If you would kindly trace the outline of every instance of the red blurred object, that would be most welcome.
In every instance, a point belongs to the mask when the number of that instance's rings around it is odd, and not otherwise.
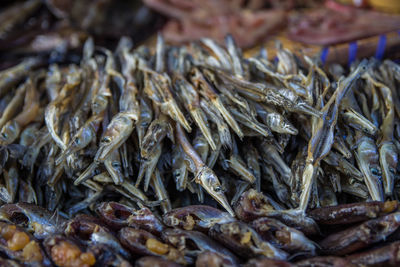
[[[163,31],[167,40],[174,43],[188,42],[194,40],[204,37],[208,37],[223,43],[224,37],[230,33],[234,38],[237,44],[241,47],[249,47],[264,39],[270,34],[283,27],[285,19],[285,12],[281,11],[259,11],[257,12],[243,12],[233,15],[223,15],[212,17],[202,23],[199,23],[189,19],[181,21],[172,20],[167,23]]]
[[[293,7],[295,1],[273,1],[253,0],[249,1],[239,0],[198,1],[178,0],[144,0],[145,4],[163,14],[171,18],[167,23],[163,30],[164,35],[168,41],[175,43],[189,42],[204,37],[211,38],[222,43],[226,35],[230,33],[235,39],[238,45],[242,47],[250,47],[263,40],[271,34],[283,28],[286,24],[286,10]]]
[[[325,7],[303,12],[297,12],[290,16],[289,23],[289,38],[293,40],[309,44],[322,45],[329,45],[348,42],[368,37],[382,34],[400,29],[400,16],[396,15],[390,15],[369,10],[355,8],[350,6],[342,5],[328,1]]]

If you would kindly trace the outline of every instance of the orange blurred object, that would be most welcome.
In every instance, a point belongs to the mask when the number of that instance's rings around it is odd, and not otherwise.
[[[400,1],[398,0],[370,0],[368,1],[370,6],[377,10],[390,13],[400,13]]]
[[[378,11],[381,11],[389,13],[400,13],[400,1],[398,0],[335,0],[339,3],[356,6],[357,7],[365,7],[369,6]]]

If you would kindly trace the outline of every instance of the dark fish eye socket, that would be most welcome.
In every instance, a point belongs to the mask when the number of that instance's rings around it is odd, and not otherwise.
[[[379,169],[375,168],[371,168],[370,170],[373,175],[377,176],[381,175],[381,173]]]
[[[112,165],[113,168],[119,168],[120,166],[119,162],[113,162]]]
[[[217,193],[221,192],[222,191],[222,187],[221,186],[217,186],[213,188],[213,191]]]
[[[106,143],[110,143],[111,141],[112,140],[108,137],[104,137],[101,141],[101,142]]]

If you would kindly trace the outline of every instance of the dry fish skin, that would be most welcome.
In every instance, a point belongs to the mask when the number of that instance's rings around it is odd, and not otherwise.
[[[26,59],[17,65],[14,66],[8,69],[4,70],[0,72],[0,97],[2,97],[8,93],[8,91],[12,89],[13,85],[15,85],[16,84],[28,74],[30,70],[40,63],[40,60],[33,58],[28,58],[30,59]]]
[[[337,233],[331,235],[322,240],[319,244],[324,252],[334,255],[345,255],[368,246],[370,244],[376,243],[384,239],[392,233],[397,230],[400,224],[400,212],[396,212],[385,216],[365,222],[358,226],[355,226]]]
[[[102,162],[111,155],[109,154],[114,150],[121,146],[126,140],[132,132],[135,126],[135,122],[138,118],[137,114],[129,112],[121,112],[112,118],[110,123],[107,127],[100,141],[99,149],[96,153],[94,160],[96,162]]]
[[[252,259],[250,260],[245,264],[242,266],[251,267],[259,267],[263,266],[280,267],[289,267],[296,266],[287,261],[270,259],[268,258],[259,258],[257,259]]]
[[[94,169],[99,164],[103,162],[111,155],[113,151],[121,146],[129,137],[135,126],[134,121],[137,120],[137,116],[129,112],[121,112],[114,116],[110,123],[107,127],[100,141],[99,149],[98,149],[94,158],[94,162],[73,182],[77,185],[89,178],[90,175]],[[120,180],[116,180],[115,183],[120,185]]]
[[[361,77],[361,75],[367,71],[368,65],[367,61],[365,60],[358,65],[356,69],[347,78],[340,80],[337,88],[334,94],[322,109],[323,115],[319,120],[315,122],[314,130],[308,144],[308,151],[305,169],[303,172],[302,183],[302,193],[300,197],[300,202],[299,209],[304,211],[307,207],[312,187],[312,183],[315,178],[316,169],[319,165],[320,160],[328,154],[333,144],[334,129],[337,122],[340,104],[343,98],[349,90],[353,87],[355,82]],[[376,198],[380,196],[372,196]]]
[[[295,263],[296,264],[295,266],[323,266],[338,266],[349,267],[353,267],[358,266],[354,264],[349,260],[345,259],[341,257],[333,256],[318,256],[320,257],[315,257],[307,259],[302,260]]]
[[[370,219],[378,217],[388,213],[395,212],[398,208],[398,201],[388,201],[384,202],[372,201],[370,202],[366,202],[345,204],[339,205],[332,207],[328,207],[318,208],[308,211],[307,214],[312,218],[319,224],[349,224],[357,222],[361,222]]]
[[[102,162],[116,185],[123,184],[123,188],[129,188],[129,184],[122,181],[133,171],[127,155],[127,147],[134,127],[142,114],[146,114],[145,128],[156,124],[151,113],[167,122],[167,132],[161,131],[162,136],[169,135],[173,142],[173,127],[160,113],[167,114],[188,130],[190,124],[182,113],[181,106],[186,107],[192,113],[194,120],[212,148],[216,149],[216,143],[211,135],[212,123],[216,123],[220,133],[220,142],[233,148],[233,142],[225,125],[226,121],[239,136],[243,136],[238,123],[255,128],[258,135],[271,136],[269,128],[256,121],[257,107],[264,107],[260,114],[274,114],[279,124],[267,119],[266,122],[279,133],[278,139],[282,146],[275,151],[269,144],[271,151],[282,153],[291,138],[287,136],[282,137],[282,131],[297,135],[298,130],[292,127],[289,120],[283,115],[291,112],[297,108],[315,115],[320,113],[305,105],[300,87],[294,88],[295,84],[305,79],[305,75],[298,73],[299,69],[288,50],[280,48],[280,56],[288,60],[286,65],[282,62],[276,66],[264,60],[253,60],[254,64],[269,75],[273,76],[279,86],[261,82],[253,82],[240,54],[231,38],[227,37],[227,50],[210,40],[204,39],[202,45],[207,48],[193,57],[202,62],[202,56],[207,56],[206,63],[213,57],[215,66],[200,65],[196,66],[197,62],[189,57],[193,52],[184,48],[169,47],[160,35],[153,62],[148,60],[152,55],[139,49],[132,51],[132,43],[127,39],[122,39],[117,50],[117,61],[109,50],[101,48],[97,49],[104,55],[97,55],[90,40],[86,43],[81,65],[89,68],[77,71],[76,66],[70,66],[64,73],[54,68],[54,87],[61,87],[59,93],[67,100],[61,104],[60,108],[70,105],[70,92],[81,79],[81,75],[90,75],[94,78],[92,88],[87,92],[92,92],[92,114],[87,114],[86,118],[96,118],[94,128],[88,120],[78,132],[78,136],[84,133],[87,124],[89,130],[81,147],[63,149],[61,156],[56,163],[60,163],[65,154],[83,152],[91,144],[98,141],[93,138],[100,130],[102,135],[94,160],[83,173],[78,173],[75,185],[94,175]],[[155,130],[147,130],[148,135],[138,128],[139,152],[144,160],[140,167],[136,186],[140,185],[141,178],[145,178],[144,188],[146,192],[161,158],[163,149],[156,144],[162,143]],[[216,179],[205,179],[215,175],[206,168],[197,172],[203,179],[203,187],[222,204],[228,206],[221,193],[213,192],[213,187],[220,188]],[[235,154],[231,154],[232,171],[238,173],[252,184],[256,178]],[[271,100],[268,95],[277,99],[276,104],[285,110],[280,110],[246,99],[246,92],[260,94],[262,100]],[[278,154],[274,153],[274,163],[280,174],[284,174],[286,185],[291,178],[289,165]],[[323,83],[325,92],[330,86],[327,77],[319,67],[310,63],[318,77]],[[205,114],[201,114],[203,109],[207,110],[213,108],[221,113],[221,118],[214,116],[210,121],[205,121]],[[165,62],[165,57],[170,53],[169,48],[180,53],[176,62]],[[187,173],[181,165],[179,169],[183,172],[182,188],[186,187]],[[124,112],[130,113],[133,124],[121,119]],[[142,100],[145,94],[153,101],[153,106],[138,104],[148,102]],[[111,117],[103,111],[107,105],[117,113]],[[157,191],[160,199],[166,196],[160,185],[154,187]],[[335,90],[334,95],[342,96],[347,89],[343,87]],[[167,69],[168,64],[177,64],[179,70]],[[51,136],[57,141],[57,135],[53,124]],[[279,179],[273,179],[274,188],[279,188]],[[360,66],[352,76],[357,77],[362,70]],[[310,74],[309,84],[314,82],[314,76]],[[214,181],[214,185],[206,185],[206,180]],[[56,172],[58,178],[62,173],[59,167]],[[116,141],[110,145],[104,144],[109,140]],[[65,76],[66,82],[63,86],[63,80],[60,76]],[[111,81],[115,82],[116,88],[111,86]],[[231,60],[236,67],[230,68]],[[148,107],[143,113],[141,107]],[[164,209],[169,207],[163,201]],[[47,79],[50,86],[53,80]],[[120,59],[120,68],[116,63]],[[53,178],[51,184],[58,180]],[[219,155],[215,152],[214,159]],[[62,142],[56,142],[62,147]],[[95,105],[97,98],[100,102]],[[289,83],[291,87],[285,88]],[[281,196],[286,194],[283,190]],[[277,70],[278,74],[272,75]]]
[[[235,211],[238,218],[244,221],[251,221],[260,217],[263,217],[265,213],[269,211],[274,209],[272,205],[271,205],[266,197],[261,193],[257,192],[253,189],[250,189],[240,196],[239,200],[235,206]]]
[[[287,258],[287,253],[277,248],[269,242],[262,239],[260,235],[252,228],[245,223],[236,221],[226,223],[216,224],[210,228],[209,233],[210,236],[236,253],[241,256],[245,258],[251,258],[259,256],[263,256],[269,258],[283,260]]]
[[[383,184],[385,195],[390,196],[393,194],[393,190],[395,178],[397,173],[397,165],[399,161],[398,158],[398,150],[396,146],[395,146],[393,142],[384,142],[380,144],[379,151],[379,158],[380,164],[382,171],[383,180]]]
[[[126,247],[134,254],[138,255],[153,256],[158,256],[168,260],[172,260],[177,263],[186,264],[187,260],[182,252],[177,250],[176,248],[168,244],[164,243],[160,239],[153,235],[145,231],[140,229],[128,228],[122,228],[118,233],[121,243]]]
[[[180,125],[176,123],[176,138],[182,147],[184,151],[193,161],[195,165],[195,181],[201,185],[213,198],[217,201],[233,216],[235,215],[227,200],[217,176],[215,174],[211,169],[204,164],[202,160],[191,145],[188,140]]]
[[[171,209],[171,202],[166,189],[163,182],[163,179],[159,170],[157,168],[151,179],[152,179],[151,183],[154,190],[159,201],[161,201],[161,202],[160,206],[163,213],[168,213]]]
[[[64,233],[67,237],[76,239],[90,247],[98,245],[103,245],[107,247],[115,253],[120,255],[127,259],[130,259],[130,255],[121,245],[118,240],[108,228],[97,218],[87,215],[81,215],[77,216],[71,220],[64,224]]]
[[[103,222],[107,224],[111,229],[115,230],[119,230],[123,227],[128,227],[143,229],[157,236],[161,235],[161,234],[165,227],[161,222],[149,209],[144,207],[140,209],[135,209],[131,207],[115,202],[103,202],[96,208],[96,212]]]
[[[155,256],[145,256],[147,257],[142,257],[135,262],[135,266],[140,267],[178,267],[183,266],[170,260],[165,259],[161,257]]]
[[[21,112],[15,117],[11,120],[6,123],[2,128],[0,132],[0,141],[2,145],[7,145],[13,143],[19,136],[23,128],[34,120],[35,120],[39,112],[39,95],[36,88],[31,79],[26,80],[26,90],[24,100],[24,105]]]
[[[202,133],[207,140],[213,150],[217,149],[214,141],[213,141],[210,130],[208,124],[204,119],[205,115],[203,111],[200,107],[199,99],[199,95],[193,86],[182,77],[178,76],[174,78],[175,87],[179,88],[182,101],[191,115],[194,121],[200,129]]]
[[[178,249],[182,251],[188,256],[195,257],[201,253],[207,251],[209,251],[217,253],[225,259],[223,260],[235,265],[238,264],[238,258],[231,252],[226,248],[221,245],[204,234],[200,232],[194,231],[187,231],[179,229],[168,229],[162,233],[162,239],[167,243],[172,245]],[[187,244],[194,244],[194,246],[187,246]]]
[[[383,114],[384,117],[380,128],[381,132],[381,135],[378,142],[380,166],[382,167],[383,184],[386,195],[392,195],[394,181],[396,174],[396,168],[398,161],[398,151],[394,144],[393,140],[394,126],[395,112],[395,108],[393,98],[394,93],[392,89],[380,82],[378,82],[370,76],[367,76],[373,84],[378,87],[381,93],[383,100],[385,104],[385,114]]]
[[[396,63],[364,61],[347,69],[341,68],[325,73],[331,66],[323,67],[315,60],[305,57],[304,62],[279,45],[279,62],[269,61],[264,50],[256,57],[245,58],[228,35],[225,47],[208,38],[186,46],[171,46],[160,35],[154,51],[145,46],[134,48],[130,39],[122,38],[115,52],[97,45],[90,38],[85,44],[80,62],[72,64],[63,60],[50,66],[39,57],[31,66],[17,65],[0,73],[17,72],[15,78],[0,95],[0,199],[7,204],[0,208],[1,221],[17,225],[50,251],[49,256],[58,261],[62,250],[76,255],[75,260],[84,260],[89,265],[127,265],[132,256],[141,264],[208,264],[234,266],[247,262],[250,266],[269,262],[265,259],[249,259],[258,255],[276,258],[268,264],[289,264],[285,259],[303,264],[325,264],[330,259],[336,264],[351,265],[346,258],[314,258],[323,255],[358,253],[355,248],[369,249],[398,238],[398,202],[385,199],[398,199],[400,191],[397,178],[400,129],[397,86],[400,81],[400,68]],[[382,262],[398,261],[392,254],[397,248],[395,242],[389,252],[382,254]],[[35,203],[52,211],[47,212],[32,205],[17,202]],[[134,254],[151,255],[141,260]],[[366,261],[364,254],[354,258]],[[63,264],[74,262],[64,259]]]
[[[355,156],[355,157],[364,176],[364,180],[367,186],[371,196],[373,200],[382,201],[384,200],[383,191],[383,185],[380,166],[379,163],[379,156],[374,140],[368,137],[364,136],[359,140],[359,142]]]
[[[208,100],[209,100],[214,108],[219,111],[219,112],[226,122],[235,132],[239,137],[243,137],[243,133],[238,124],[231,114],[222,102],[220,98],[216,93],[212,86],[206,79],[198,68],[194,68],[194,74],[191,80],[194,85],[200,89],[200,94]]]
[[[346,257],[345,259],[358,266],[363,265],[371,266],[375,265],[395,266],[399,264],[400,260],[398,256],[398,253],[400,242],[398,241],[385,246],[379,248],[373,249],[363,252],[354,254]]]
[[[36,239],[43,239],[46,237],[60,232],[60,228],[66,220],[56,213],[52,213],[45,209],[33,204],[23,203],[19,203],[15,204],[6,204],[0,207],[0,219],[14,224],[19,225],[32,232]]]
[[[271,201],[264,195],[260,193],[253,189],[250,189],[243,193],[237,202],[234,208],[236,214],[239,219],[246,222],[250,222],[256,219],[263,217],[267,217],[277,219],[282,222],[289,226],[301,231],[307,235],[315,235],[319,233],[319,227],[312,218],[305,216],[302,211],[297,211],[297,213],[292,210],[276,210]]]
[[[205,251],[198,255],[195,264],[196,267],[209,267],[207,266],[214,267],[222,266],[226,267],[237,266],[237,265],[231,262],[225,260],[222,256],[217,253],[209,251]]]
[[[90,252],[93,253],[93,254],[96,259],[96,263],[103,266],[123,266],[130,267],[132,266],[129,261],[119,254],[116,253],[111,250],[108,246],[100,244],[90,245]]]
[[[19,262],[9,259],[5,259],[7,258],[0,257],[0,264],[4,266],[17,267],[21,267],[24,265],[17,263]]]
[[[268,241],[277,247],[286,251],[293,252],[297,252],[301,251],[305,253],[309,253],[311,255],[315,255],[317,246],[313,241],[304,236],[302,232],[290,227],[289,227],[277,220],[266,217],[262,217],[250,223],[250,226],[260,235],[262,239]]]
[[[169,212],[163,215],[163,221],[167,226],[172,227],[178,227],[182,228],[186,230],[192,230],[203,231],[207,232],[214,224],[219,223],[225,223],[230,222],[235,220],[230,214],[221,211],[215,208],[209,206],[203,205],[192,205],[172,210]]]
[[[61,164],[64,159],[71,154],[80,150],[84,148],[92,142],[95,138],[101,122],[104,118],[104,112],[94,116],[88,119],[71,140],[67,147],[56,160],[57,165]]]

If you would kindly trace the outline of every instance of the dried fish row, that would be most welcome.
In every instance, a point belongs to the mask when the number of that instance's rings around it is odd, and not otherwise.
[[[321,214],[317,220],[322,230],[315,233],[298,230],[300,225],[307,230],[308,224],[275,215],[280,212],[265,203],[252,202],[256,193],[259,200],[263,195],[250,190],[243,195],[237,205],[235,218],[228,213],[205,205],[188,206],[172,210],[162,217],[146,208],[138,209],[116,202],[104,202],[96,205],[94,215],[80,214],[68,220],[63,219],[58,212],[54,213],[35,205],[26,203],[6,204],[0,207],[0,249],[2,253],[0,263],[15,266],[164,266],[323,266],[397,266],[400,262],[398,254],[399,247],[400,219],[397,201],[347,204],[310,210],[310,214]],[[351,209],[356,213],[358,224],[343,220],[343,215],[351,216]],[[251,222],[246,222],[245,212],[259,217]],[[329,228],[323,229],[327,217],[331,218]],[[292,222],[297,222],[297,226],[289,226]],[[249,201],[255,205],[249,206]]]
[[[388,201],[399,198],[398,169],[399,129],[399,99],[397,91],[400,80],[400,66],[388,60],[381,62],[363,60],[346,71],[339,65],[322,67],[317,60],[297,57],[278,44],[277,61],[268,61],[265,49],[253,57],[244,58],[231,36],[226,36],[226,48],[207,38],[187,46],[169,46],[160,34],[154,51],[144,46],[134,48],[131,39],[122,38],[114,52],[96,45],[90,37],[84,44],[80,64],[44,64],[45,58],[30,58],[0,73],[0,199],[4,207],[19,202],[36,204],[58,214],[61,220],[74,218],[68,232],[57,237],[51,221],[47,223],[44,232],[33,238],[53,237],[50,250],[68,247],[90,261],[105,249],[99,239],[114,240],[113,249],[129,262],[128,254],[147,250],[147,240],[169,260],[178,256],[177,264],[193,264],[194,260],[181,253],[186,241],[204,246],[187,253],[192,257],[210,251],[202,258],[206,263],[209,257],[225,261],[225,257],[213,255],[229,247],[229,263],[236,264],[238,258],[263,256],[281,260],[287,260],[293,252],[314,255],[320,250],[328,254],[343,255],[379,242],[397,231],[397,202]],[[88,229],[96,228],[102,236],[92,237],[100,244],[90,257],[84,249],[78,253],[71,240],[81,233],[73,227]],[[342,230],[318,244],[306,238],[321,234],[320,225],[358,223],[372,218],[360,229]],[[101,220],[112,221],[111,230],[104,228],[95,219],[81,226],[81,217],[74,217],[77,213],[92,214],[103,200],[107,209],[119,209],[112,219],[107,212],[100,213]],[[360,243],[360,238],[377,225],[384,225],[381,232]],[[125,240],[118,243],[113,231],[123,230]],[[343,236],[350,237],[337,247],[329,247],[333,240],[341,241]],[[156,253],[150,250],[145,256],[154,257]],[[208,241],[207,233],[219,242]],[[127,213],[131,221],[121,220]],[[95,245],[86,240],[85,246]]]
[[[226,36],[226,49],[209,38],[181,47],[167,45],[160,34],[154,53],[146,46],[135,48],[129,38],[122,38],[115,52],[99,47],[89,38],[84,45],[80,64],[55,64],[43,66],[44,58],[28,59],[0,73],[0,170],[2,177],[0,184],[0,200],[5,203],[24,202],[35,203],[52,210],[58,209],[67,217],[79,211],[89,212],[98,200],[116,200],[136,206],[159,209],[166,214],[171,208],[202,203],[219,204],[233,216],[232,206],[246,189],[251,188],[264,192],[290,216],[301,216],[307,222],[306,207],[314,208],[369,200],[380,201],[399,198],[397,179],[399,138],[399,117],[397,88],[400,77],[400,67],[392,61],[377,62],[365,60],[351,67],[348,74],[339,66],[321,67],[318,62],[307,57],[301,60],[280,45],[276,62],[268,61],[265,50],[252,57],[244,58],[231,36]]]

